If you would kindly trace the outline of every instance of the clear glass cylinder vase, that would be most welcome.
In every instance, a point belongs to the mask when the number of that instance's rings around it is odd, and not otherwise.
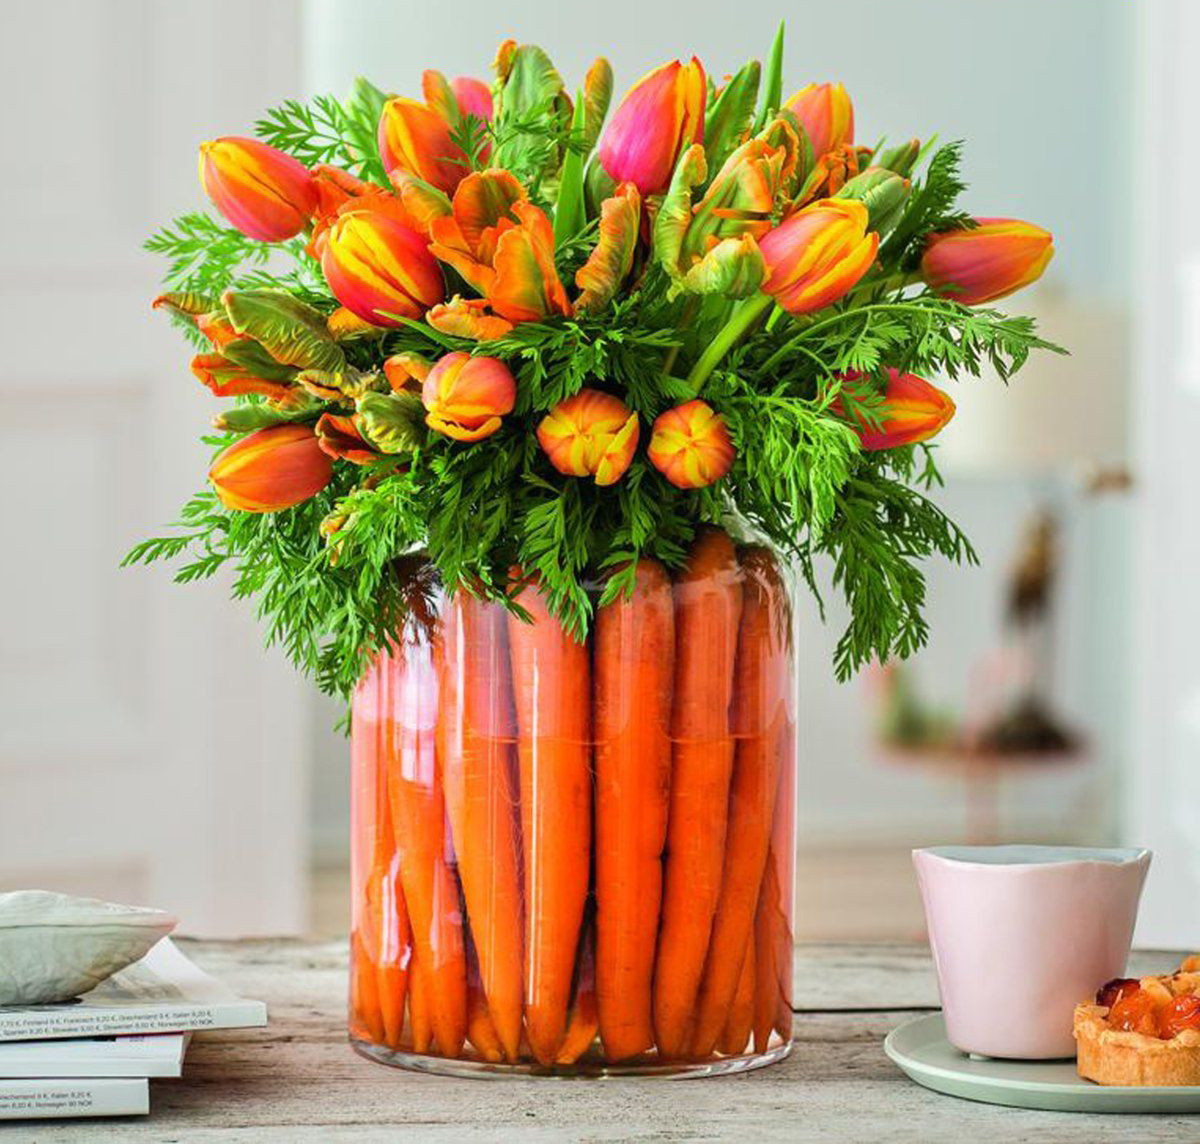
[[[435,589],[361,680],[352,707],[352,887],[350,1034],[358,1051],[386,1063],[441,1073],[710,1074],[739,1071],[781,1059],[790,1048],[796,731],[791,581],[775,554],[762,545],[736,544],[724,530],[706,529],[698,537],[683,569],[673,575],[651,560],[638,565],[630,592],[597,609],[586,640],[577,640],[555,619],[534,583],[515,596],[524,616],[461,592],[449,598]]]

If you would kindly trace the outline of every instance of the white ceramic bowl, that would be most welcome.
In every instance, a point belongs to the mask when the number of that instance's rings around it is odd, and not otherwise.
[[[1021,1059],[1051,1059],[1073,1056],[1072,1016],[1075,1004],[1091,996],[1105,982],[1124,973],[1142,888],[1151,857],[1149,850],[1026,846],[943,846],[913,851],[950,1043],[962,1051],[985,1056]]]
[[[36,1005],[68,1000],[87,992],[108,977],[136,961],[176,926],[176,919],[163,911],[122,905],[39,890],[30,890],[0,894],[0,1005]]]

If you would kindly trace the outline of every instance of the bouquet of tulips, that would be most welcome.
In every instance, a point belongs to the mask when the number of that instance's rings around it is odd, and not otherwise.
[[[602,603],[630,591],[641,559],[678,569],[698,529],[735,516],[788,555],[816,591],[826,578],[847,597],[850,620],[835,657],[841,677],[874,656],[907,655],[924,641],[922,558],[974,559],[969,543],[925,493],[939,479],[928,443],[954,416],[953,399],[931,381],[993,367],[1007,378],[1041,342],[1028,319],[1005,316],[989,304],[1038,278],[1054,251],[1049,232],[1020,220],[971,217],[957,207],[959,144],[860,141],[850,95],[836,82],[783,87],[781,30],[764,64],[754,60],[718,83],[698,60],[665,62],[634,84],[610,111],[613,71],[601,57],[572,91],[541,47],[507,41],[497,51],[492,82],[424,72],[421,98],[390,94],[360,79],[349,98],[283,103],[256,125],[257,138],[230,136],[200,145],[200,181],[218,215],[187,213],[147,243],[170,259],[165,292],[156,300],[197,344],[191,373],[227,406],[215,416],[210,487],[186,505],[176,533],[139,544],[130,559],[187,556],[181,579],[234,565],[237,595],[256,597],[272,636],[328,689],[348,693],[407,605],[394,580],[397,559],[423,548],[445,586],[511,606],[511,567],[537,579],[550,611],[573,633],[586,633],[598,600],[588,586],[603,579]]]

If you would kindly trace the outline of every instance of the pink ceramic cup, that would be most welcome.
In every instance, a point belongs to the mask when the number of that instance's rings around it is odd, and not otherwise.
[[[1124,974],[1142,887],[1152,854],[1145,850],[1023,846],[947,846],[913,851],[949,1041],[964,1052],[993,1057],[1036,1060],[1074,1057],[1073,1007],[1109,980]]]

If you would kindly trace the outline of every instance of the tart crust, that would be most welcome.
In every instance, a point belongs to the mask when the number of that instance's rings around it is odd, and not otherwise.
[[[1074,1012],[1074,1033],[1077,1044],[1077,1069],[1082,1077],[1103,1085],[1121,1086],[1200,1086],[1200,1031],[1187,1029],[1168,1040],[1113,1028],[1107,1020],[1109,1008],[1092,1003],[1080,1003]],[[1157,994],[1165,1004],[1175,997],[1200,993],[1200,974],[1192,970],[1200,967],[1200,958],[1188,958],[1180,972],[1170,976],[1142,978],[1141,988]]]

